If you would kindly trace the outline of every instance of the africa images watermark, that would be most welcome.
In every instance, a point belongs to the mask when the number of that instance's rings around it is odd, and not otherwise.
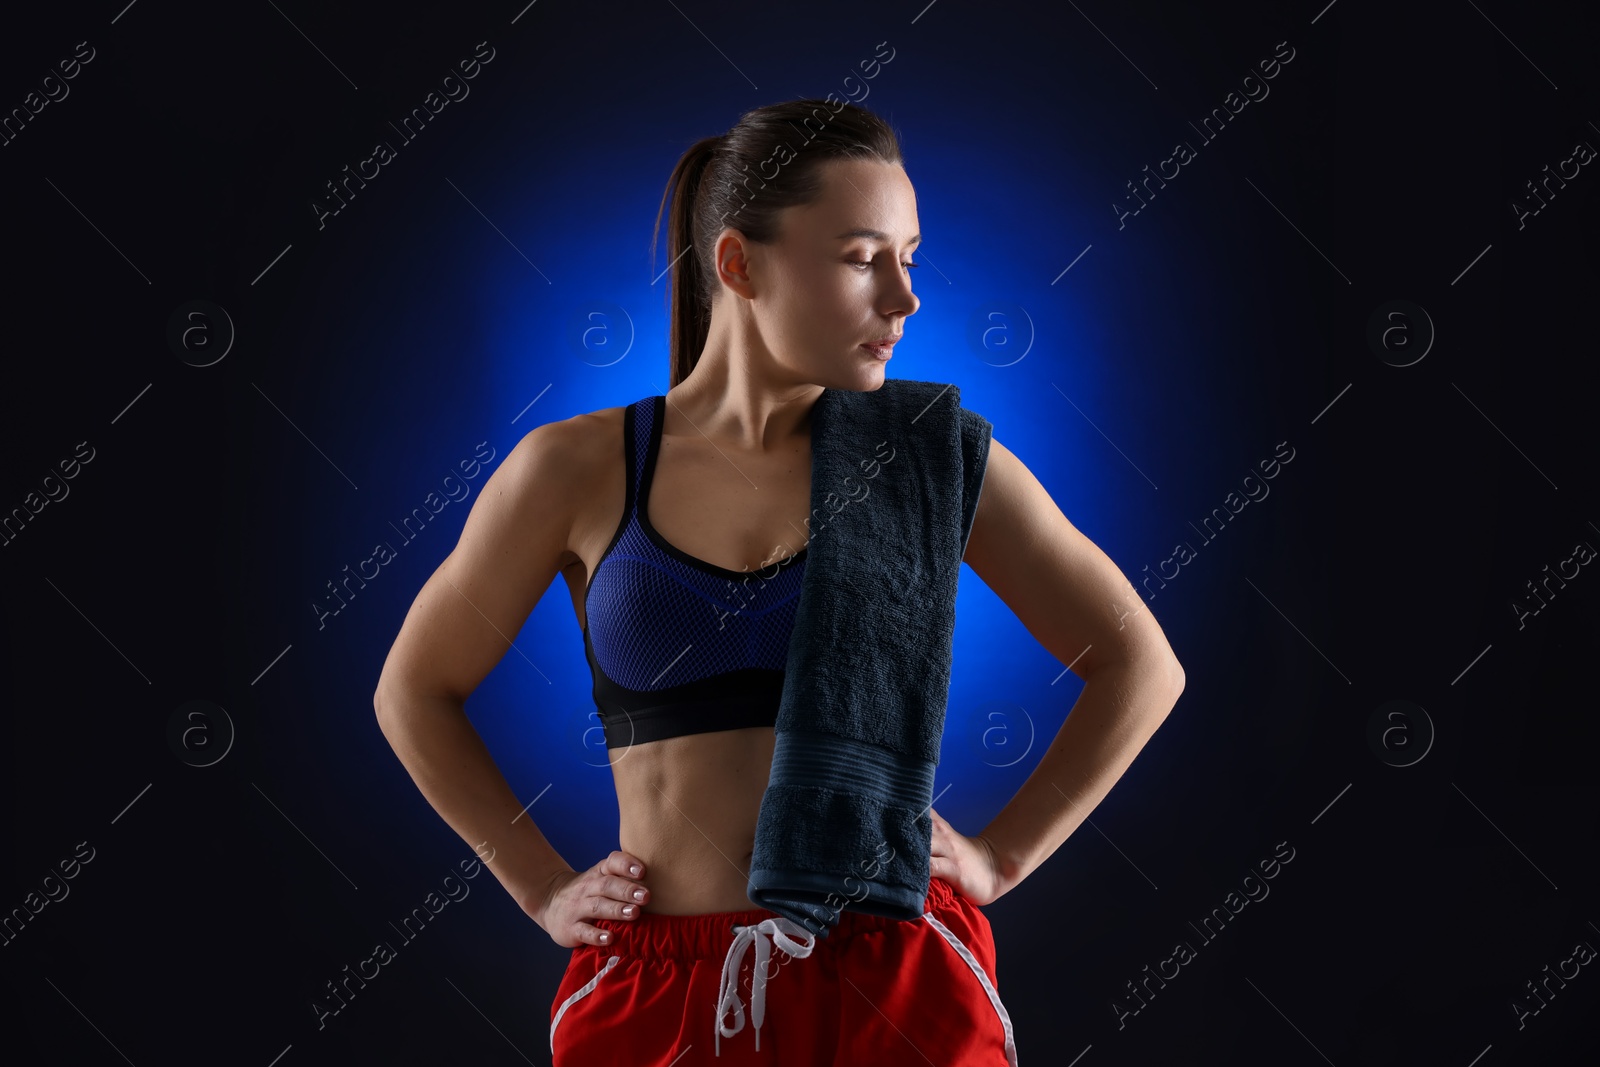
[[[1558,190],[1566,188],[1566,180],[1576,179],[1581,172],[1580,168],[1595,158],[1596,150],[1585,141],[1578,141],[1574,145],[1570,156],[1558,162],[1554,174],[1547,163],[1543,168],[1544,177],[1537,179],[1531,179],[1523,183],[1532,201],[1512,200],[1509,206],[1518,223],[1517,230],[1526,228],[1525,219],[1539,215],[1548,205],[1548,200],[1553,200]],[[1539,194],[1542,186],[1544,196]],[[1551,187],[1552,180],[1557,188]],[[1570,166],[1571,173],[1566,172]]]
[[[311,1008],[317,1019],[319,1031],[325,1028],[327,1019],[340,1013],[365,985],[382,974],[382,968],[392,963],[399,954],[390,942],[383,941],[375,946],[370,956],[360,961],[353,972],[347,963],[342,969],[342,976],[324,983],[332,1002],[311,1001]],[[396,930],[403,939],[402,946],[411,943],[450,903],[464,901],[471,889],[452,874],[442,880],[443,897],[436,891],[429,891],[421,906],[415,907]],[[477,858],[460,860],[461,877],[470,881],[483,871],[483,865],[493,861],[496,850],[485,841],[474,850]]]
[[[40,878],[39,888],[28,892],[21,906],[13,908],[10,913],[0,917],[0,947],[7,947],[52,903],[59,903],[67,898],[71,890],[67,883],[80,874],[83,866],[95,859],[96,852],[87,840],[76,845],[73,856],[58,862],[60,877],[53,871]]]
[[[874,458],[862,459],[858,465],[864,476],[858,492],[852,477],[846,476],[841,483],[842,494],[830,491],[825,496],[823,502],[830,520],[837,516],[851,504],[864,501],[870,494],[870,490],[864,483],[873,479],[896,457],[898,451],[885,440],[874,447]],[[763,575],[761,569],[740,580],[742,585],[748,587],[751,577],[761,578],[762,585],[753,592],[758,592],[777,575],[780,568],[799,554],[787,541],[773,547],[773,553],[762,564],[763,571],[769,563],[774,567],[772,575]],[[817,522],[821,509],[813,508],[806,521],[811,532],[808,541],[827,526],[828,522]],[[725,617],[743,610],[743,606],[729,611],[719,611],[720,629],[725,627]],[[881,450],[889,446],[889,454],[885,457]],[[735,583],[730,578],[725,584],[731,588]],[[744,605],[750,604],[750,598],[745,598]]]
[[[450,503],[464,501],[471,493],[470,483],[496,456],[496,451],[485,440],[475,447],[475,459],[459,460],[461,479],[451,472],[442,481],[443,497],[436,491],[429,491],[421,506],[413,508],[410,515],[402,519],[400,528],[390,523],[402,540],[402,546],[409,544],[419,536],[430,520],[435,517]],[[382,567],[397,558],[399,552],[389,541],[377,543],[372,555],[357,564],[355,572],[346,564],[340,586],[352,601],[358,591],[366,588],[366,582],[378,578]],[[340,594],[332,579],[325,583],[331,595],[320,602],[313,600],[310,605],[317,619],[319,631],[326,627],[325,619],[340,614],[349,603]],[[357,588],[350,587],[353,580]]]
[[[742,183],[745,192],[739,206],[725,213],[718,222],[727,226],[730,215],[736,220],[745,207],[766,187],[766,183],[775,179],[782,167],[798,157],[799,151],[782,141],[768,158],[757,165],[758,179],[761,183],[754,193],[750,192],[751,171],[748,164],[741,169],[745,176]],[[800,146],[802,150],[811,143],[827,124],[831,115],[837,115],[847,103],[857,104],[866,98],[870,90],[862,83],[860,96],[850,94],[849,83],[855,78],[852,74],[844,79],[848,99],[840,99],[831,90],[823,100],[829,105],[828,114],[819,121],[814,132],[808,132],[820,109],[815,110],[802,123],[808,129],[798,131],[806,136]],[[892,61],[896,53],[891,46],[889,56],[883,57],[882,50],[889,42],[879,42],[874,57],[858,61],[862,82],[876,78],[882,67]]]
[[[1238,491],[1229,491],[1221,506],[1213,508],[1211,514],[1201,521],[1205,531],[1190,524],[1204,539],[1202,545],[1211,543],[1227,524],[1251,503],[1265,500],[1271,492],[1265,483],[1281,473],[1281,465],[1286,465],[1295,458],[1295,450],[1285,440],[1276,446],[1275,459],[1265,459],[1257,462],[1262,475],[1258,478],[1254,473],[1244,476],[1241,486],[1245,496],[1240,496]],[[1193,561],[1199,555],[1193,545],[1186,541],[1175,546],[1173,554],[1157,565],[1157,572],[1143,579],[1141,583],[1145,588],[1148,600],[1153,600],[1156,594],[1148,585],[1153,579],[1164,589],[1168,580],[1175,579],[1181,572],[1181,567]],[[1175,568],[1170,575],[1164,569],[1169,564]],[[1216,522],[1216,531],[1211,530],[1212,522]],[[1147,572],[1151,569],[1148,564],[1142,569]],[[1283,451],[1288,446],[1288,455]]]
[[[1525,1029],[1528,1018],[1538,1015],[1559,992],[1566,988],[1567,980],[1575,979],[1581,973],[1580,969],[1596,957],[1595,948],[1586,941],[1579,941],[1574,944],[1571,955],[1559,961],[1554,972],[1548,963],[1542,967],[1543,976],[1537,985],[1532,978],[1525,982],[1530,998],[1525,1000],[1511,1000],[1510,1006],[1517,1019],[1519,1030]]]
[[[72,91],[66,83],[81,73],[81,69],[97,56],[95,49],[85,40],[76,44],[73,58],[58,60],[59,78],[54,72],[44,75],[39,82],[39,89],[30,89],[23,99],[22,106],[13,108],[0,119],[0,147],[9,146],[50,104],[63,102]]]
[[[874,856],[860,861],[857,866],[863,875],[858,878],[854,873],[843,876],[843,884],[847,887],[850,882],[856,882],[860,892],[846,888],[846,893],[830,892],[822,906],[840,911],[849,903],[857,903],[867,897],[870,891],[865,882],[875,879],[897,855],[897,850],[885,840],[876,845]],[[794,958],[789,952],[785,951],[770,954],[764,979],[770,981],[780,969]],[[752,970],[748,984],[740,983],[745,989],[753,993],[757,974]]]
[[[1548,606],[1548,601],[1553,600],[1560,589],[1565,589],[1567,582],[1579,577],[1581,567],[1596,559],[1596,550],[1587,541],[1575,543],[1571,555],[1559,562],[1554,574],[1547,562],[1542,569],[1544,576],[1536,586],[1534,578],[1525,583],[1531,598],[1527,602],[1510,601],[1510,607],[1517,620],[1519,631],[1526,627],[1526,620],[1531,616],[1536,616]],[[1545,595],[1540,595],[1541,586]],[[1550,587],[1553,580],[1555,588]]]
[[[23,529],[51,503],[58,503],[65,500],[71,491],[66,483],[78,475],[83,465],[90,463],[96,456],[96,450],[85,440],[78,443],[72,456],[58,461],[60,477],[52,470],[40,480],[43,496],[36,490],[30,490],[26,495],[21,506],[14,507],[9,514],[0,519],[0,547],[7,546],[20,535]]]
[[[475,45],[474,57],[458,61],[459,78],[453,73],[444,76],[439,83],[444,95],[438,90],[429,90],[420,106],[414,107],[397,127],[391,120],[390,125],[400,135],[402,147],[409,144],[451,103],[464,101],[471,92],[467,82],[481,73],[481,65],[486,65],[495,58],[495,50],[484,40]],[[348,163],[342,168],[344,176],[336,180],[343,186],[344,196],[333,179],[325,183],[332,199],[326,202],[313,199],[310,206],[318,222],[318,230],[325,230],[325,220],[340,213],[348,206],[347,199],[354,199],[356,192],[382,173],[381,168],[397,158],[397,150],[387,141],[377,141],[370,156],[360,161],[353,173]]]
[[[1259,860],[1260,879],[1253,872],[1242,879],[1243,896],[1236,890],[1230,890],[1219,907],[1214,907],[1198,928],[1189,924],[1200,935],[1202,947],[1212,942],[1249,903],[1264,901],[1270,892],[1266,882],[1281,873],[1281,865],[1286,865],[1295,858],[1295,850],[1284,840],[1275,845],[1274,858]],[[1134,979],[1124,983],[1133,1001],[1111,1000],[1112,1010],[1116,1013],[1120,1030],[1125,1029],[1126,1019],[1140,1013],[1160,990],[1182,973],[1182,967],[1197,958],[1198,952],[1187,940],[1174,944],[1171,954],[1157,963],[1155,971],[1147,964],[1142,968],[1144,975],[1136,985]]]
[[[1289,43],[1285,40],[1275,44],[1274,59],[1264,59],[1257,62],[1263,80],[1258,80],[1253,73],[1245,76],[1241,81],[1244,97],[1236,90],[1230,90],[1224,98],[1221,107],[1214,107],[1210,115],[1201,120],[1205,130],[1190,124],[1202,138],[1202,145],[1208,144],[1239,114],[1252,102],[1261,102],[1271,92],[1265,83],[1281,73],[1280,61],[1285,66],[1295,58],[1296,52],[1291,48],[1284,52]],[[1173,180],[1182,173],[1181,168],[1198,157],[1196,149],[1186,141],[1175,145],[1171,155],[1157,164],[1157,174],[1151,174],[1148,163],[1143,168],[1147,176],[1140,181],[1149,199],[1154,199],[1156,190],[1151,189],[1150,182],[1153,178],[1163,190],[1166,180]],[[1148,205],[1131,179],[1125,184],[1139,204],[1138,208],[1129,210],[1116,203],[1111,204],[1120,230],[1125,229],[1125,219],[1138,214]],[[1164,168],[1177,163],[1170,175]]]

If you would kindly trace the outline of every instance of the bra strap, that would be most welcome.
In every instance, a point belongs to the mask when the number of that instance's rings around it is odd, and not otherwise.
[[[643,498],[642,494],[654,419],[655,398],[648,397],[637,401],[632,408],[632,440],[629,444],[628,469],[631,480],[630,489],[630,510],[636,513]]]

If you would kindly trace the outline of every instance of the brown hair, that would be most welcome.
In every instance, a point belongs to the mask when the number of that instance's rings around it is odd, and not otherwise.
[[[871,158],[903,166],[899,140],[890,125],[870,111],[832,97],[774,103],[745,112],[726,134],[703,138],[689,147],[675,165],[662,198],[651,247],[653,256],[664,215],[670,212],[667,236],[670,278],[669,327],[670,387],[682,382],[698,361],[709,333],[712,296],[715,292],[714,244],[724,226],[736,227],[750,242],[769,243],[777,239],[780,210],[814,201],[822,191],[820,165],[833,160]]]

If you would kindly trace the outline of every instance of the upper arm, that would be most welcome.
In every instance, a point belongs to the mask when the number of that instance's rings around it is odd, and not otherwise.
[[[992,440],[981,495],[964,559],[1016,615],[1025,627],[1049,652],[1084,678],[1105,664],[1153,656],[1167,661],[1178,682],[1183,674],[1165,636],[1135,589],[1103,551],[1072,525],[1029,469],[997,440]]]
[[[386,661],[374,700],[377,706],[402,689],[451,696],[464,702],[505,654],[527,618],[559,573],[566,554],[582,475],[582,416],[541,425],[526,435],[484,485],[469,514],[456,547],[429,578],[413,602]]]

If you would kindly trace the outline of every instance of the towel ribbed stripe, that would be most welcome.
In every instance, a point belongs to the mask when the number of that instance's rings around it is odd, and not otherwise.
[[[771,781],[812,786],[844,793],[859,793],[918,809],[926,807],[933,787],[936,765],[883,749],[877,746],[836,736],[787,731],[777,734],[771,774]]]

